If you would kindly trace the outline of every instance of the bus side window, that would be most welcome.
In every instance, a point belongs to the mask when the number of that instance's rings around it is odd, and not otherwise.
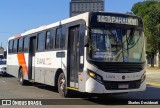
[[[12,50],[13,40],[10,40],[9,43],[9,47],[8,52],[11,53],[12,53]]]
[[[63,27],[58,28],[56,30],[55,43],[55,48],[57,49],[61,48],[61,49],[65,48],[65,28]]]
[[[46,48],[44,49],[48,50],[53,49],[53,34],[52,36],[51,31],[47,31],[46,34],[46,39],[45,44]]]
[[[62,45],[60,45],[62,49],[65,48],[65,32],[66,32],[64,27],[62,27],[61,30],[61,37],[60,44]]]
[[[19,41],[18,48],[18,52],[22,52],[23,50],[22,51],[23,47],[23,38],[20,38]]]
[[[41,33],[39,33],[38,36],[38,41],[37,50],[39,51],[43,51],[45,47],[45,36]]]
[[[24,37],[24,44],[22,50],[23,48],[24,52],[27,52],[29,47],[29,38],[28,37]]]
[[[13,53],[17,53],[17,48],[18,40],[16,38],[13,43],[13,50],[12,48]]]
[[[61,34],[61,30],[62,29],[58,28],[56,30],[55,43],[55,48],[58,49],[60,48],[60,40]]]

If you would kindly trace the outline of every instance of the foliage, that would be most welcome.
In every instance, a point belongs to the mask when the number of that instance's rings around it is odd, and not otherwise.
[[[157,52],[155,51],[160,50],[159,47],[160,49],[160,2],[153,0],[146,0],[148,1],[140,2],[136,3],[132,8],[132,12],[137,15],[141,17],[142,17],[142,18],[144,25],[144,32],[147,39],[147,51],[150,52]]]

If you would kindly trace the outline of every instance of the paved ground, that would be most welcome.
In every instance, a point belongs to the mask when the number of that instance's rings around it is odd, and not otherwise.
[[[49,107],[55,108],[53,107],[66,108],[70,108],[71,106],[75,108],[80,108],[84,107],[91,108],[105,108],[107,107],[112,108],[116,108],[117,106],[121,108],[121,107],[126,108],[130,107],[131,108],[137,108],[137,106],[133,105],[134,106],[128,105],[130,106],[118,105],[102,105],[106,103],[107,102],[109,102],[114,103],[112,102],[116,100],[121,100],[144,99],[160,99],[160,71],[158,70],[147,70],[147,90],[143,92],[130,93],[126,94],[119,95],[108,97],[107,101],[106,99],[98,100],[88,99],[88,95],[84,94],[80,94],[72,98],[73,99],[77,100],[72,103],[79,101],[79,105],[74,106],[72,105],[65,105],[45,106],[45,107],[50,108]],[[63,99],[62,102],[71,102],[67,100],[65,100],[59,96],[56,89],[52,87],[43,85],[41,84],[36,84],[25,86],[21,86],[16,78],[12,77],[0,77],[0,99]],[[151,106],[146,105],[144,106],[138,106],[141,108],[150,108]],[[16,108],[20,108],[23,106],[13,106]],[[44,107],[44,106],[41,106],[37,108],[39,108]],[[153,106],[155,108],[160,106]],[[5,106],[0,106],[1,107],[3,108]],[[86,104],[91,104],[89,105],[84,105]],[[56,101],[58,100],[54,100],[52,101]],[[109,100],[113,100],[113,101],[109,101]],[[23,107],[27,107],[29,106],[25,106]],[[36,106],[32,107],[34,108]]]
[[[154,69],[156,70],[153,69],[149,69],[151,70],[147,70],[147,83],[151,85],[158,86],[160,87],[160,69]]]

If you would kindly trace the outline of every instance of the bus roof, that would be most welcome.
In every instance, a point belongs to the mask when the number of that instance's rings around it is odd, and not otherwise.
[[[44,25],[34,29],[28,30],[25,32],[14,36],[9,38],[9,40],[19,37],[20,37],[32,34],[40,31],[49,29],[53,27],[59,26],[60,24],[64,24],[78,20],[83,19],[87,20],[88,18],[89,12],[85,12],[87,13],[79,14],[79,15],[68,18],[54,23],[48,25]]]
[[[124,15],[137,17],[139,17],[133,14],[122,13],[110,12],[86,12],[81,14],[65,19],[54,23],[48,25],[44,25],[37,28],[28,30],[23,33],[19,34],[9,38],[9,40],[17,38],[28,35],[35,33],[40,31],[49,29],[53,27],[59,26],[60,24],[64,24],[78,20],[83,19],[87,21],[89,19],[88,16],[89,18],[89,13],[95,13],[99,14],[97,13],[115,14]],[[86,22],[86,26],[88,26],[88,25]]]

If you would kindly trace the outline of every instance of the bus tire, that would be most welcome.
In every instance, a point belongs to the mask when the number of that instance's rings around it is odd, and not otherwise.
[[[58,80],[58,85],[57,83],[58,87],[58,91],[60,95],[60,96],[64,97],[68,97],[70,94],[68,88],[67,90],[66,79],[64,73],[63,72],[59,75]]]
[[[22,67],[21,69],[20,67],[19,74],[19,79],[20,85],[25,85],[26,84],[26,80],[24,80],[23,73]]]

